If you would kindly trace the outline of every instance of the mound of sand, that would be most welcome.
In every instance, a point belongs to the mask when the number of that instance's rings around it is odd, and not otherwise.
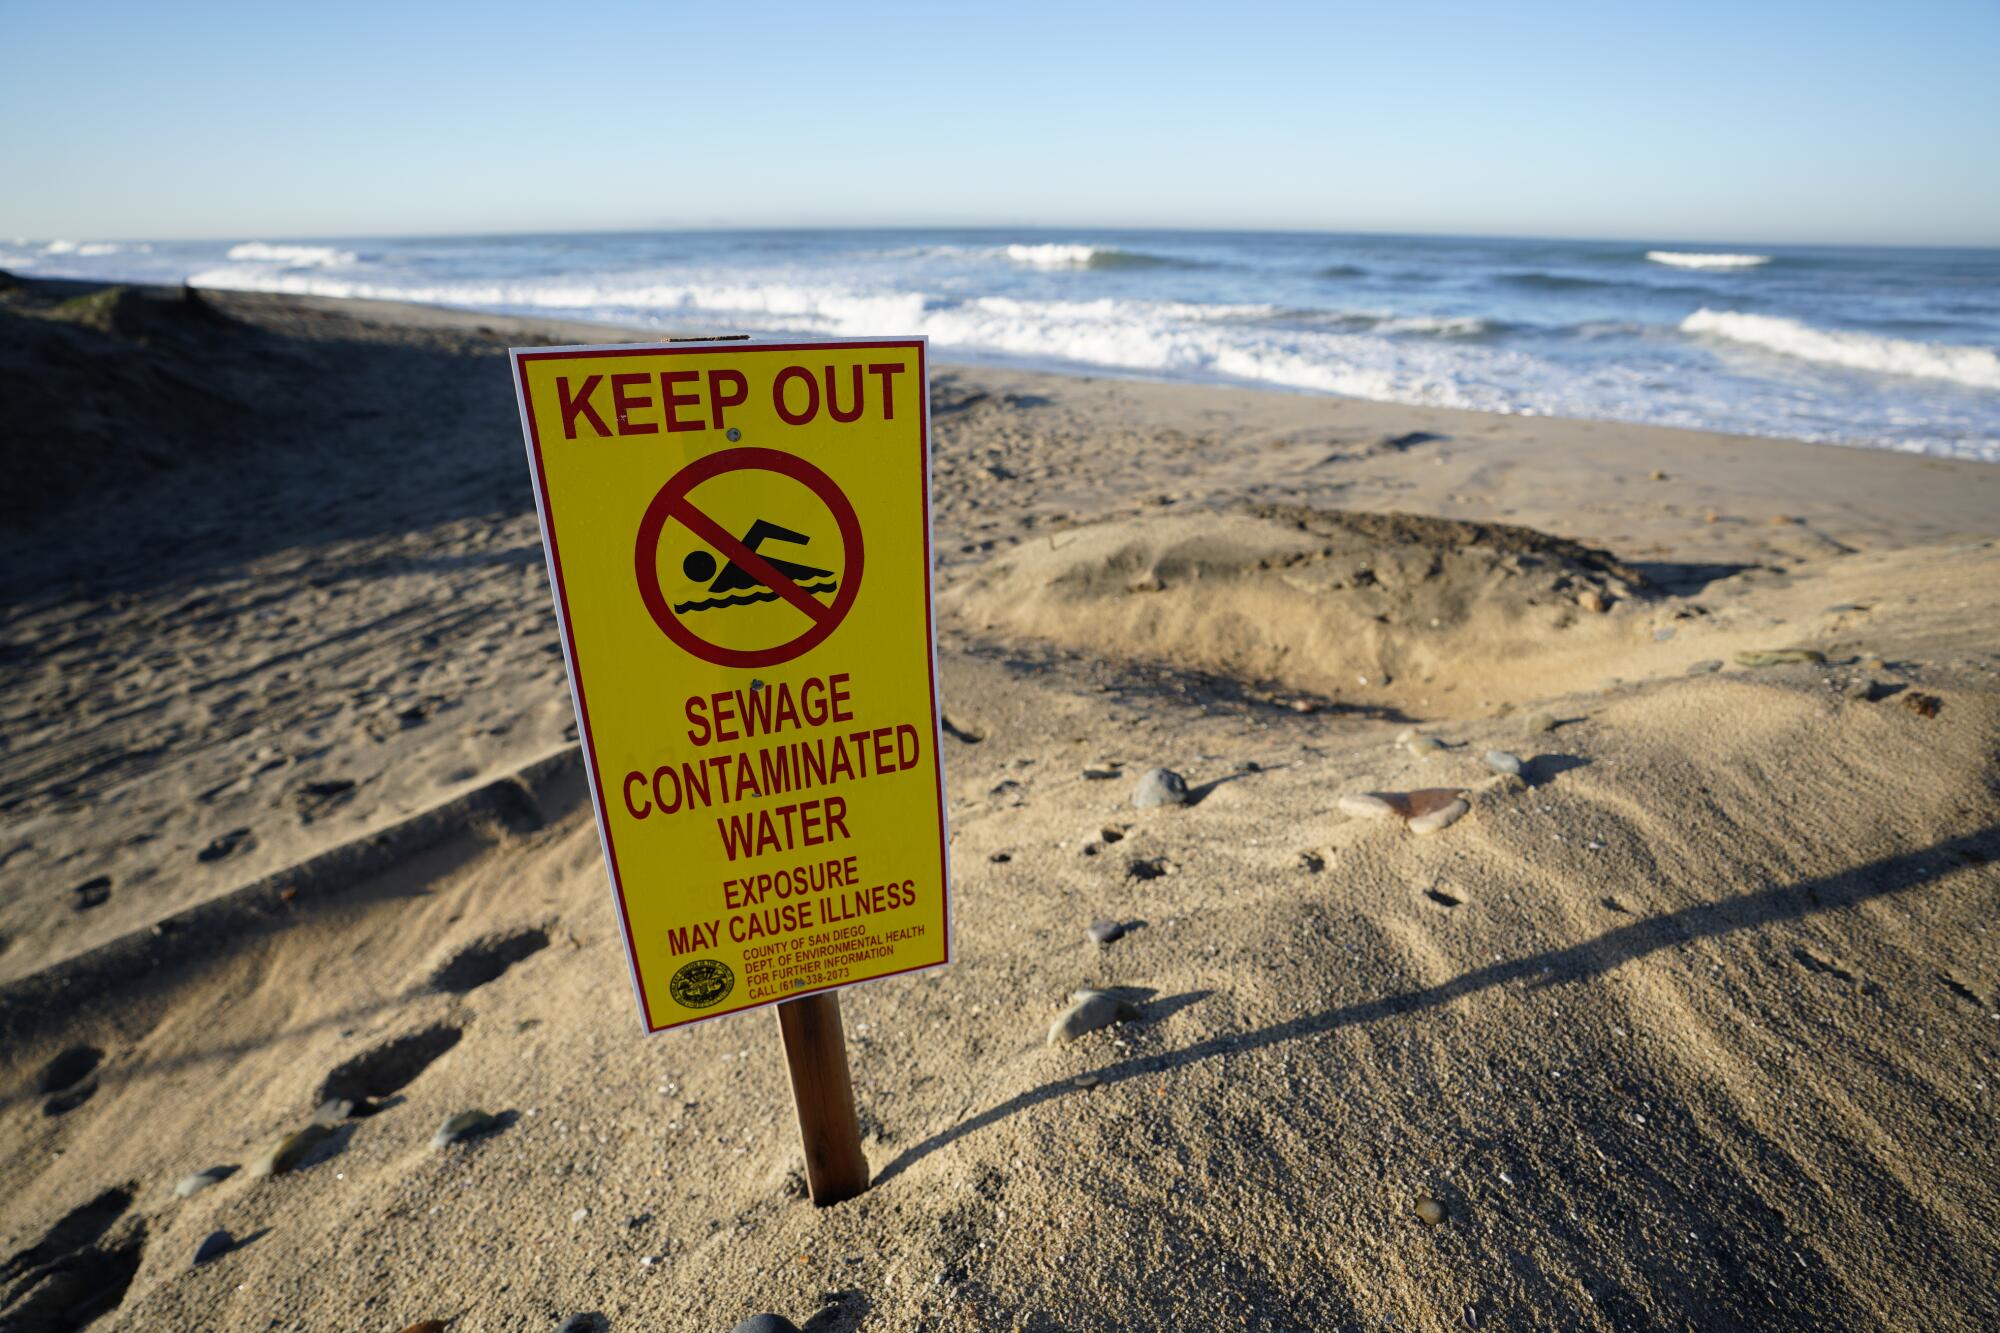
[[[0,489],[0,526],[50,522],[77,499],[110,488],[126,492],[137,480],[241,447],[260,417],[228,369],[255,335],[231,321],[196,293],[114,287],[69,296],[47,284],[23,285],[0,273],[0,395],[8,414],[8,484]]]
[[[941,602],[962,625],[985,634],[1049,641],[1114,659],[1152,661],[1288,686],[1346,702],[1423,709],[1449,689],[1464,708],[1478,709],[1596,683],[1609,656],[1640,637],[1641,617],[1655,597],[1642,575],[1605,552],[1523,527],[1391,513],[1348,513],[1291,505],[1262,504],[1214,512],[1145,515],[1081,527],[1009,550],[955,583]]]

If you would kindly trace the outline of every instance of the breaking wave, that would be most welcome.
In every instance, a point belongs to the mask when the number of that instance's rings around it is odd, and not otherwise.
[[[1703,307],[1684,319],[1680,325],[1682,332],[1712,336],[1773,351],[1802,360],[1887,374],[1948,380],[1978,388],[2000,388],[2000,356],[1991,348],[1909,341],[1855,331],[1818,329],[1791,318],[1716,310]]]
[[[1166,267],[1190,267],[1187,261],[1118,248],[1080,244],[1049,243],[1045,244],[1011,244],[1005,247],[1004,254],[1012,262],[1026,267],[1049,269],[1077,268],[1098,269]]]
[[[277,263],[292,267],[327,267],[351,264],[358,260],[355,252],[324,246],[292,244],[274,244],[252,241],[234,245],[227,251],[226,258],[241,262]]]
[[[150,244],[129,245],[115,242],[81,242],[61,239],[51,241],[43,247],[41,253],[47,256],[99,257],[128,252],[147,253],[152,249]]]
[[[1761,266],[1770,262],[1771,256],[1757,254],[1684,252],[1655,250],[1646,252],[1646,258],[1653,262],[1676,267],[1695,269],[1735,269]]]

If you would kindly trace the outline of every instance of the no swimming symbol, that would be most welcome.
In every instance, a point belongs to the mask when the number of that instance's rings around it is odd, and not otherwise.
[[[848,498],[823,471],[798,456],[761,447],[719,451],[690,463],[660,488],[644,512],[635,543],[635,572],[641,598],[656,625],[676,646],[705,661],[726,667],[761,668],[793,660],[825,640],[841,622],[853,604],[861,582],[864,549],[859,521]],[[838,571],[764,554],[770,543],[806,544],[804,535],[759,518],[751,519],[739,537],[691,501],[688,492],[706,480],[741,471],[761,471],[786,477],[805,486],[826,506],[840,532],[842,548]],[[696,632],[682,617],[780,599],[803,613],[808,623],[798,635],[768,647],[745,649],[718,644]],[[708,597],[670,604],[661,587],[658,569],[660,544],[670,520],[702,543],[681,562],[683,572],[697,582],[710,579]],[[823,604],[816,595],[832,591],[832,601]]]

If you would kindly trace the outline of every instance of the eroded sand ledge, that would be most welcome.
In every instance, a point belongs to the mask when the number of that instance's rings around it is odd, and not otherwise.
[[[604,334],[383,305],[123,293],[39,285],[0,292],[0,375],[23,440],[1,553],[0,1254],[14,1255],[0,1310],[53,1309],[52,1257],[119,1300],[98,1327],[385,1328],[460,1314],[454,1329],[518,1329],[597,1309],[617,1328],[720,1328],[763,1308],[821,1328],[1464,1327],[1821,1326],[1991,1326],[2000,1204],[1991,1089],[2000,1034],[1996,949],[2000,468],[1771,441],[959,367],[940,372],[933,407],[960,966],[845,998],[876,1190],[824,1215],[798,1201],[783,1072],[767,1018],[754,1014],[650,1043],[638,1037],[589,819],[571,791],[568,711],[501,348]],[[275,1180],[238,1173],[184,1200],[171,1185],[301,1127],[329,1086],[382,1102]],[[1465,789],[1472,813],[1429,838],[1336,812],[1344,793]],[[1074,988],[1124,987],[1143,1019],[1052,1048],[1042,1036]],[[1125,798],[1153,763],[1187,774],[1194,805],[1138,812]],[[485,1138],[433,1152],[438,1123],[474,1106],[501,1116]],[[218,1226],[256,1241],[190,1272],[195,1245]],[[1827,661],[1739,668],[1738,653],[1808,647]],[[1494,775],[1488,749],[1522,756],[1520,778]],[[1083,936],[1097,918],[1127,927],[1106,947]],[[1444,748],[1397,744],[1412,724]]]

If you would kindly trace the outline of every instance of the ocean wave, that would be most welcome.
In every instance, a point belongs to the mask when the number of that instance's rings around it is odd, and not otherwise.
[[[661,326],[678,318],[724,316],[735,324],[762,329],[842,334],[916,332],[927,300],[922,293],[865,293],[835,288],[748,281],[713,283],[589,280],[589,276],[504,282],[397,283],[350,279],[309,271],[273,271],[268,265],[229,265],[192,274],[189,286],[337,298],[390,300],[479,309],[568,312],[591,318],[646,321]]]
[[[1496,281],[1509,285],[1531,290],[1558,291],[1604,288],[1621,285],[1607,280],[1535,271],[1523,271],[1498,275]]]
[[[143,243],[131,244],[108,242],[83,242],[59,239],[48,242],[42,249],[41,254],[49,256],[97,257],[129,252],[138,253],[151,253],[152,245]]]
[[[1415,334],[1446,338],[1479,338],[1505,331],[1508,326],[1503,321],[1473,316],[1402,316],[1385,319],[1375,325],[1375,331],[1387,334]]]
[[[1365,276],[1367,270],[1357,265],[1343,263],[1325,266],[1316,270],[1315,276],[1322,278],[1336,279]]]
[[[1517,355],[1483,347],[1475,339],[1502,326],[1476,317],[1399,316],[1389,311],[1310,312],[1257,303],[1203,303],[1109,298],[1058,301],[996,295],[949,299],[920,292],[872,292],[828,285],[749,280],[702,282],[564,279],[424,284],[363,281],[315,270],[280,271],[267,264],[236,264],[195,274],[191,285],[527,312],[553,312],[671,329],[835,336],[927,335],[935,346],[964,354],[1015,357],[1046,365],[1080,365],[1175,377],[1226,378],[1368,398],[1503,411],[1549,410],[1544,397],[1529,398],[1514,386],[1550,378]]]
[[[1770,263],[1771,256],[1742,253],[1713,253],[1654,250],[1646,252],[1646,258],[1653,262],[1675,267],[1697,269],[1731,269],[1755,267]]]
[[[1084,244],[1047,243],[1043,244],[1010,244],[1001,252],[1012,262],[1026,267],[1049,269],[1083,268],[1094,269],[1176,267],[1194,267],[1189,261],[1113,247]]]
[[[1703,307],[1684,319],[1679,326],[1684,333],[1706,335],[1757,347],[1807,361],[1886,374],[1947,380],[1978,388],[2000,389],[2000,356],[1991,348],[1900,340],[1857,331],[1818,329],[1791,318],[1718,310]]]
[[[225,255],[229,260],[241,262],[277,263],[290,267],[328,267],[352,264],[358,259],[355,252],[327,246],[292,244],[275,244],[252,241],[233,245]]]

